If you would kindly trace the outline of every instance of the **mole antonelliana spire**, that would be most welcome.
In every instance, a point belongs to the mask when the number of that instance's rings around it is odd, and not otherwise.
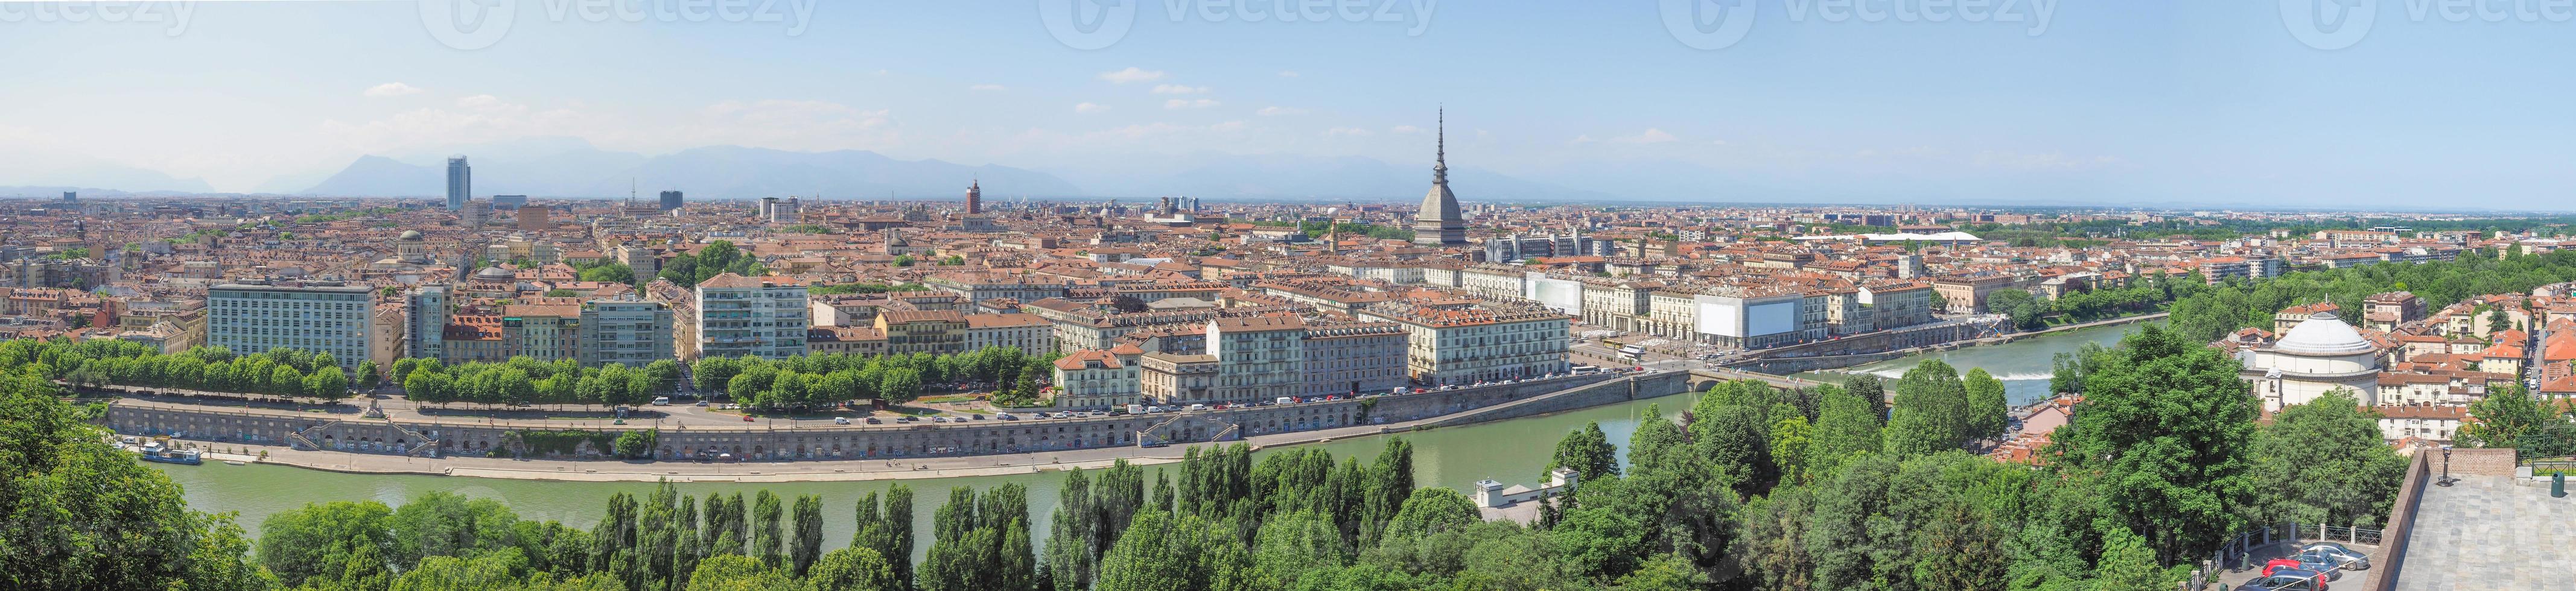
[[[1449,189],[1445,159],[1445,107],[1440,111],[1439,118],[1433,184],[1424,199],[1416,218],[1414,243],[1418,245],[1437,246],[1462,245],[1466,243],[1464,220],[1454,193]]]

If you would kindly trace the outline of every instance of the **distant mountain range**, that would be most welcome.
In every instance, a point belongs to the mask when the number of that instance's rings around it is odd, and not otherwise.
[[[797,196],[836,199],[959,199],[970,182],[981,182],[990,200],[1119,198],[1143,201],[1162,196],[1193,196],[1214,201],[1417,202],[1431,180],[1429,162],[1397,164],[1371,158],[1207,153],[1111,160],[1092,165],[1065,165],[1046,171],[998,165],[973,166],[934,160],[900,160],[870,151],[799,152],[731,146],[700,147],[657,156],[602,150],[573,138],[532,138],[428,152],[361,156],[338,170],[280,177],[259,185],[253,194],[434,198],[445,194],[445,153],[464,153],[472,160],[474,195],[521,194],[539,198],[623,198],[631,188],[648,200],[663,190],[680,190],[692,200]],[[1474,168],[1453,169],[1451,185],[1463,200],[1491,202],[1601,202],[1628,198],[1612,192],[1575,189]],[[0,196],[49,198],[69,189],[96,196],[214,194],[204,181],[173,179],[152,171],[129,168],[72,176],[93,189],[0,186]]]
[[[1052,197],[1081,195],[1083,191],[1053,175],[1005,166],[972,166],[933,160],[898,160],[869,151],[795,152],[768,149],[723,146],[692,149],[655,157],[585,148],[531,158],[472,158],[475,195],[522,194],[543,198],[624,197],[631,187],[647,198],[663,190],[680,190],[693,199],[727,199],[793,195],[851,199],[870,199],[893,195],[915,198],[930,195],[963,194],[968,184],[979,179],[988,185],[1012,187],[1013,192]],[[372,154],[361,158],[318,184],[294,193],[334,196],[432,197],[444,194],[444,160],[418,165]]]

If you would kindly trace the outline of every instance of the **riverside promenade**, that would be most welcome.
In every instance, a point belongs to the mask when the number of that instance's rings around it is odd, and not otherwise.
[[[1251,435],[1235,441],[1176,443],[1160,447],[1122,446],[1012,453],[910,458],[760,460],[730,461],[567,459],[515,459],[455,455],[438,457],[300,449],[284,446],[179,439],[209,450],[209,462],[251,462],[356,474],[404,474],[588,482],[819,482],[922,479],[1026,474],[1075,469],[1100,469],[1123,459],[1134,465],[1178,463],[1191,448],[1214,448],[1243,442],[1257,449],[1334,441],[1560,412],[1615,402],[1681,393],[1690,375],[1686,372],[1657,372],[1632,376],[1634,383],[1659,385],[1653,391],[1585,386],[1524,398],[1512,404],[1472,408],[1457,412],[1392,422]]]

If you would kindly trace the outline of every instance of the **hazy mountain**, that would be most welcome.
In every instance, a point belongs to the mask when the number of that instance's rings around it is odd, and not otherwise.
[[[852,150],[814,153],[728,146],[698,148],[656,157],[594,149],[585,144],[556,146],[561,150],[548,153],[522,144],[494,156],[465,151],[473,167],[474,195],[523,194],[538,197],[623,198],[632,187],[647,198],[662,190],[683,190],[692,199],[721,199],[795,195],[850,199],[877,199],[891,193],[906,198],[961,196],[969,183],[981,179],[993,194],[1062,197],[1083,194],[1073,185],[1050,175],[1004,166],[971,166],[932,160],[897,160],[873,152]],[[300,192],[319,195],[416,197],[444,195],[444,156],[413,156],[419,164],[381,156],[365,156],[324,181]]]
[[[1163,196],[1189,196],[1215,200],[1350,200],[1374,202],[1417,202],[1431,185],[1432,173],[1428,163],[1394,164],[1372,158],[1277,155],[1237,155],[1205,153],[1145,164],[1125,170],[1088,170],[1072,174],[1096,195],[1144,198]],[[1463,202],[1618,200],[1612,194],[1532,181],[1477,168],[1452,168],[1449,184]]]
[[[320,183],[298,192],[307,194],[337,196],[406,197],[443,196],[445,191],[444,169],[403,163],[386,157],[370,155],[360,157],[356,161]]]
[[[692,199],[720,199],[791,195],[837,199],[881,199],[891,195],[906,199],[961,197],[970,183],[981,181],[989,197],[997,199],[1020,196],[1047,198],[1084,195],[1084,191],[1053,175],[1005,166],[970,166],[935,160],[898,160],[868,151],[798,152],[730,146],[691,149],[649,159],[625,174],[602,180],[588,190],[595,195],[624,195],[631,175],[649,196],[658,190],[682,190]]]
[[[104,195],[110,192],[141,193],[210,193],[214,189],[202,179],[179,179],[161,172],[83,158],[68,162],[40,165],[44,170],[41,176],[26,178],[0,177],[0,184],[13,185],[0,191],[24,194],[14,196],[59,197],[62,190],[86,190]]]

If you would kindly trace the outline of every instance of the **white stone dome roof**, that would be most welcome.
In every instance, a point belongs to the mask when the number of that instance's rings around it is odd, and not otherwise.
[[[2342,321],[2330,312],[2319,312],[2291,328],[2273,347],[2276,352],[2299,355],[2332,356],[2377,353],[2377,347],[2350,325]]]
[[[419,241],[423,240],[423,236],[418,230],[407,230],[399,236],[399,240],[406,241]]]

